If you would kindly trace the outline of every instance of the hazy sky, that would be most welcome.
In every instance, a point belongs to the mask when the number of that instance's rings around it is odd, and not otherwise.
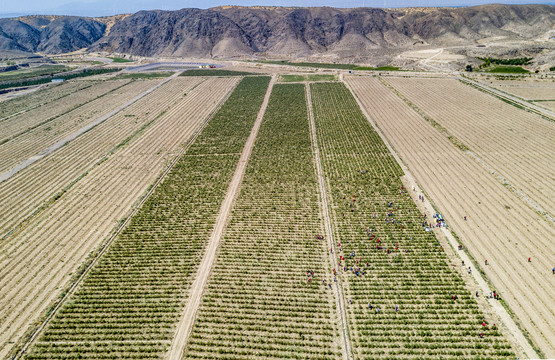
[[[196,1],[190,0],[80,0],[0,0],[0,14],[62,14],[67,15],[94,16],[111,15],[119,13],[126,13],[152,9],[172,10],[190,7],[205,8],[222,5],[243,5],[306,6],[356,7],[366,6],[371,7],[396,7],[419,6],[468,6],[488,3],[525,4],[533,3],[554,4],[555,0],[537,0],[533,1],[521,0],[492,0],[488,1],[478,0],[411,0],[297,0],[200,0]]]

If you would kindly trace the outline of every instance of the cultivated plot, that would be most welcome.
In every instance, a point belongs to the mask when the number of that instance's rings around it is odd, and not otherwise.
[[[492,96],[486,96],[481,92],[456,80],[447,79],[403,78],[388,78],[384,79],[425,113],[468,147],[473,154],[487,165],[507,186],[515,188],[522,196],[524,202],[530,203],[534,209],[549,214],[551,224],[555,215],[555,189],[553,181],[555,177],[555,158],[553,154],[555,150],[555,122],[547,120],[538,115],[523,111]]]
[[[274,358],[341,359],[337,314],[331,288],[330,271],[326,241],[317,237],[323,235],[323,221],[320,215],[318,189],[312,154],[304,85],[275,85],[228,226],[225,231],[218,257],[200,307],[185,353],[187,359],[211,358],[216,359]]]
[[[482,267],[493,286],[492,290],[496,290],[506,302],[535,342],[549,358],[553,356],[553,340],[552,331],[555,323],[553,297],[554,290],[551,274],[552,240],[555,236],[552,226],[498,180],[472,156],[453,145],[448,138],[434,127],[376,78],[364,77],[347,77],[347,81],[370,115],[383,132],[423,189],[447,220],[450,227],[459,237],[472,256],[484,265],[486,259],[489,265]]]
[[[109,358],[161,358],[167,349],[174,333],[174,328],[187,297],[187,290],[202,254],[230,180],[265,93],[269,78],[245,78],[148,199],[87,276],[78,290],[56,316],[26,359],[53,359],[61,357],[76,357],[96,359]],[[212,79],[199,95],[210,103],[212,94],[227,89],[236,83],[236,79]]]
[[[4,356],[11,348],[9,341],[17,341],[36,319],[40,317],[52,303],[90,252],[99,247],[130,210],[139,197],[144,193],[182,146],[226,97],[236,84],[237,79],[213,79],[204,82],[185,96],[181,96],[151,124],[117,152],[96,166],[52,204],[38,214],[20,229],[2,241],[0,253],[0,278],[2,282],[0,296],[0,338],[5,346],[0,349],[0,355]]]
[[[129,80],[119,80],[114,84],[110,82],[103,83],[105,87],[112,88],[116,84],[116,90],[107,95],[102,96],[60,116],[46,122],[34,117],[24,124],[31,129],[27,131],[19,126],[11,134],[17,134],[16,138],[10,135],[11,140],[0,145],[0,172],[6,171],[25,160],[35,155],[55,142],[76,131],[127,102],[155,85],[157,81],[135,81],[123,86]],[[88,91],[83,90],[81,94],[88,98]],[[25,117],[29,117],[30,113],[24,113]],[[61,98],[60,103],[65,101]]]
[[[334,235],[338,251],[335,255],[340,263],[338,274],[344,284],[347,301],[347,311],[354,357],[358,359],[411,359],[415,358],[478,359],[504,359],[513,354],[511,347],[495,326],[485,319],[472,293],[467,289],[461,276],[450,264],[440,243],[433,233],[424,229],[435,224],[420,213],[401,180],[402,171],[385,145],[363,115],[349,90],[341,83],[311,85],[315,120],[325,176],[328,182],[332,217],[335,223]]]

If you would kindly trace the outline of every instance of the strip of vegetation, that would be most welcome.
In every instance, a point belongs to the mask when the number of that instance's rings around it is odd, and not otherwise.
[[[350,64],[345,64],[323,63],[297,62],[292,62],[285,60],[276,61],[272,60],[263,60],[262,63],[274,64],[281,65],[285,65],[303,67],[321,68],[332,69],[344,69],[351,70],[355,69],[358,65]]]
[[[379,67],[357,67],[353,69],[356,70],[361,70],[380,71],[405,71],[395,66],[381,66]]]
[[[275,85],[231,216],[212,275],[203,298],[185,354],[185,359],[285,359],[300,358],[323,359],[340,359],[336,321],[331,315],[335,313],[332,292],[327,284],[332,282],[327,256],[326,242],[316,237],[324,232],[318,202],[318,185],[312,155],[309,121],[303,84],[280,84]]]
[[[265,94],[269,81],[268,77],[245,78],[171,170],[87,275],[79,288],[62,307],[49,324],[41,338],[31,349],[27,359],[50,359],[61,354],[67,358],[113,358],[115,354],[132,358],[162,358],[173,336],[174,326],[185,303],[184,292],[191,283],[191,279],[214,224],[215,219],[239,158],[241,150],[249,134]]]
[[[145,73],[127,73],[119,75],[114,79],[147,79],[164,78],[173,75],[173,72],[147,72]]]
[[[493,73],[506,73],[523,74],[530,73],[529,71],[519,66],[499,65],[500,66],[495,66],[490,69],[487,69],[486,72]]]
[[[122,70],[118,68],[105,68],[103,69],[86,69],[82,72],[70,74],[50,76],[38,79],[32,80],[12,82],[10,83],[0,85],[0,89],[4,89],[8,88],[30,86],[43,84],[51,82],[53,78],[59,79],[66,80],[85,77],[102,74],[112,73],[117,72]]]
[[[259,74],[247,72],[237,71],[218,69],[192,69],[184,72],[179,76],[242,76],[255,75],[259,75]]]
[[[280,81],[285,82],[294,82],[315,81],[333,81],[337,80],[335,75],[325,74],[308,74],[306,75],[281,75],[280,77]]]
[[[339,271],[348,301],[347,312],[351,329],[354,358],[367,359],[445,358],[456,359],[505,359],[514,355],[510,345],[493,324],[486,323],[473,294],[468,291],[462,278],[449,262],[440,242],[428,228],[436,225],[435,219],[427,219],[418,209],[401,180],[403,172],[386,146],[364,116],[352,95],[342,83],[317,83],[311,85],[318,141],[322,155],[324,172],[331,194],[331,213],[335,226],[334,233],[342,251],[335,255],[341,263]]]
[[[36,67],[22,70],[0,73],[0,81],[22,80],[26,78],[30,78],[49,74],[53,75],[57,73],[64,72],[71,70],[70,68],[63,65],[45,65]]]
[[[125,63],[132,62],[134,61],[129,59],[118,57],[109,57],[107,58],[113,60],[114,63]]]
[[[527,65],[534,59],[532,58],[525,57],[519,58],[505,59],[493,58],[483,58],[479,57],[477,58],[485,62],[482,65],[485,67],[492,65],[490,64],[503,65]]]

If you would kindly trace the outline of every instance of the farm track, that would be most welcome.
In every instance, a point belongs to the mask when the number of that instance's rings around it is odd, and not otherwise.
[[[107,82],[99,82],[96,84],[73,93],[52,101],[34,109],[12,117],[0,123],[3,131],[0,137],[0,146],[11,141],[18,141],[19,137],[30,131],[55,120],[60,117],[73,111],[97,99],[107,96],[130,83],[130,81],[109,81]]]
[[[555,159],[552,155],[554,149],[553,142],[555,135],[555,122],[547,121],[536,115],[528,113],[490,96],[485,96],[480,92],[455,80],[443,79],[409,79],[387,78],[386,81],[404,94],[407,98],[469,147],[472,152],[486,163],[511,185],[528,197],[553,220],[555,216],[555,190],[550,182],[555,178]]]
[[[461,242],[473,257],[479,261],[488,260],[489,265],[481,267],[522,325],[530,334],[533,340],[548,357],[553,357],[553,343],[552,330],[555,325],[552,294],[554,290],[550,274],[552,250],[548,240],[555,237],[554,228],[519,198],[496,180],[487,170],[470,156],[452,145],[446,137],[436,130],[419,115],[375,78],[360,78],[348,77],[347,81],[392,145],[414,175],[417,181],[443,214],[453,231],[461,238]],[[529,256],[534,260],[530,263],[525,262]],[[468,221],[463,220],[464,215],[468,217]]]
[[[173,341],[168,354],[166,358],[172,360],[181,360],[185,346],[190,335],[202,296],[207,282],[212,270],[220,244],[225,225],[227,224],[231,211],[233,205],[238,193],[252,149],[265,113],[268,103],[275,81],[275,75],[271,80],[250,134],[244,146],[236,168],[217,216],[213,231],[210,238],[189,293],[189,297],[180,319]]]
[[[57,195],[64,191],[94,166],[138,132],[143,131],[143,127],[148,126],[158,115],[180,99],[184,92],[189,92],[202,81],[197,78],[191,78],[187,80],[179,78],[165,84],[158,89],[81,136],[49,156],[23,170],[11,178],[0,184],[0,197],[2,201],[3,210],[0,216],[0,236],[2,240],[18,227],[20,227]]]
[[[304,84],[276,84],[273,89],[241,186],[220,246],[215,264],[211,274],[184,354],[186,359],[277,359],[301,356],[305,359],[342,359],[339,321],[336,311],[326,240],[316,238],[325,232],[319,205],[318,186],[313,155]]]
[[[306,82],[306,95],[310,124],[312,145],[321,200],[321,211],[324,222],[325,234],[329,248],[334,250],[329,252],[330,262],[334,270],[340,268],[334,254],[339,253],[334,236],[332,224],[332,220],[330,215],[326,182],[322,169],[320,151],[319,149],[313,110],[310,83]],[[341,281],[335,282],[334,290],[336,294],[336,305],[339,319],[341,320],[342,340],[342,347],[343,359],[352,359],[351,341],[349,335],[347,316],[345,309],[346,307]]]
[[[186,150],[187,156],[180,156],[172,169],[144,203],[98,261],[85,276],[81,285],[64,305],[26,357],[33,359],[54,358],[62,347],[66,355],[99,359],[113,356],[111,349],[116,349],[122,356],[133,357],[137,352],[148,353],[152,357],[161,357],[170,344],[179,315],[187,299],[186,294],[215,221],[217,213],[240,156],[240,148],[246,141],[268,85],[269,78],[249,78],[242,81]],[[205,82],[215,84],[234,84],[237,79],[212,79]],[[209,158],[208,153],[218,154]]]
[[[58,118],[46,124],[40,126],[23,134],[12,141],[0,145],[0,181],[4,181],[10,169],[12,174],[15,168],[20,170],[20,165],[37,157],[41,157],[45,151],[50,151],[50,147],[55,146],[58,142],[70,137],[81,129],[85,128],[115,109],[143,93],[154,85],[160,81],[134,81],[125,86],[120,88],[106,98],[100,98],[65,114]]]
[[[7,344],[8,339],[19,339],[35,319],[28,314],[40,316],[55,299],[62,287],[66,286],[72,273],[86,257],[106,239],[119,222],[131,209],[133,204],[159,174],[165,163],[171,159],[183,144],[236,84],[236,79],[216,79],[205,81],[192,92],[176,103],[140,136],[101,164],[93,169],[51,206],[37,216],[24,228],[6,239],[1,245],[0,265],[2,284],[0,319],[2,324],[0,335],[3,344]],[[5,356],[9,348],[4,346],[0,352],[1,357]]]

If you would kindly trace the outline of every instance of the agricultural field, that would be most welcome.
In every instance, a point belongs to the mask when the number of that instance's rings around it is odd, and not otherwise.
[[[535,83],[533,82],[523,82],[511,81],[507,83],[496,82],[493,86],[499,90],[516,96],[525,100],[533,101],[536,100],[551,100],[555,101],[555,81]]]
[[[171,81],[93,129],[74,140],[49,156],[21,171],[0,185],[0,196],[3,200],[4,211],[0,219],[0,236],[4,237],[38,211],[60,196],[91,169],[138,135],[174,103],[201,83],[201,79],[191,79],[187,81]]]
[[[555,157],[553,157],[553,140],[555,136],[555,122],[549,121],[537,115],[523,111],[492,96],[485,96],[479,91],[456,80],[444,79],[434,79],[394,78],[384,79],[411,102],[447,130],[449,134],[457,138],[478,158],[485,163],[509,186],[516,188],[519,193],[540,212],[548,214],[552,220],[555,215],[555,191],[551,180],[555,178]]]
[[[69,95],[91,86],[95,83],[94,82],[86,81],[68,81],[60,84],[51,84],[29,95],[12,99],[2,101],[0,109],[0,124],[7,118],[23,112],[32,110],[39,106],[41,106]]]
[[[335,224],[334,237],[340,250],[336,255],[341,264],[339,270],[348,300],[347,311],[354,357],[358,359],[463,358],[503,359],[513,354],[511,346],[492,325],[483,326],[484,317],[473,295],[465,286],[461,276],[451,265],[441,245],[433,233],[425,231],[421,223],[432,220],[423,218],[401,180],[402,171],[385,145],[363,115],[349,90],[342,84],[313,84],[311,88],[318,141],[322,154],[324,170],[329,186],[331,212]],[[477,336],[482,331],[485,337]]]
[[[538,101],[534,103],[537,105],[551,110],[555,110],[555,100],[553,101]]]
[[[336,76],[335,75],[323,74],[302,74],[298,75],[281,75],[280,77],[280,81],[283,82],[301,82],[308,81],[312,82],[317,81],[332,81],[336,80]]]
[[[324,233],[318,202],[318,188],[313,161],[304,85],[299,84],[275,85],[228,225],[224,234],[218,257],[200,307],[185,353],[185,359],[303,358],[308,359],[340,359],[338,325],[332,292],[327,284],[331,282],[326,242],[315,237]]]
[[[154,86],[157,80],[128,82],[130,80],[104,81],[96,91],[80,91],[77,96],[73,97],[74,103],[72,104],[65,98],[58,100],[61,113],[57,113],[56,105],[47,113],[45,109],[45,117],[28,112],[21,114],[21,118],[15,117],[8,119],[6,125],[7,131],[3,137],[5,142],[0,145],[0,172],[4,172],[32,156],[73,132],[83,127],[127,102]],[[70,108],[75,107],[71,110],[67,111],[67,104],[71,104]],[[42,107],[36,110],[41,112]],[[93,97],[89,98],[89,92]]]
[[[443,214],[453,232],[458,235],[462,244],[481,265],[481,269],[491,281],[491,291],[496,290],[538,347],[544,352],[546,357],[554,357],[552,330],[554,326],[551,268],[552,240],[555,236],[552,224],[535,211],[508,187],[503,184],[469,152],[456,147],[447,137],[377,78],[363,77],[347,77],[347,81],[371,117],[387,138],[431,201]],[[471,109],[476,109],[478,104],[485,104],[479,110],[485,113],[490,113],[491,101],[501,101],[484,95]],[[403,93],[412,98],[418,96],[423,89],[419,86],[417,91]],[[523,111],[517,118],[526,121],[530,114]],[[475,122],[474,118],[466,118],[464,124],[471,129],[469,123]],[[404,83],[411,81],[419,85],[422,79],[405,79]],[[433,117],[435,121],[447,126],[442,117]],[[522,146],[532,151],[538,145],[532,144]],[[387,78],[387,82],[398,85],[398,81]],[[448,109],[451,103],[446,100],[442,105]],[[518,157],[524,151],[515,151],[513,156]],[[442,93],[449,99],[449,92],[445,89]],[[508,117],[505,122],[515,121]],[[463,101],[464,97],[460,96],[459,101]],[[527,263],[529,257],[533,260]]]
[[[2,289],[0,300],[1,337],[3,346],[0,350],[2,358],[10,349],[7,341],[19,339],[53,302],[90,253],[101,245],[128,214],[134,204],[148,189],[171,160],[211,114],[224,100],[237,83],[237,79],[214,79],[204,81],[185,95],[181,92],[168,107],[153,115],[152,121],[135,133],[133,137],[122,141],[112,154],[103,159],[76,179],[76,183],[53,199],[52,203],[3,240],[0,259],[1,267]],[[190,82],[199,83],[198,79],[174,79],[186,91],[191,90]],[[163,92],[158,95],[167,98],[167,93]],[[99,127],[88,133],[102,129]]]
[[[41,66],[25,69],[0,73],[0,82],[7,81],[19,80],[43,75],[48,75],[52,74],[59,73],[71,70],[72,69],[63,65],[44,65]]]
[[[0,104],[0,359],[326,359],[341,360],[407,359],[512,359],[537,353],[539,357],[555,357],[552,265],[555,208],[553,143],[555,122],[510,104],[444,74],[347,75],[353,64],[318,64],[339,70],[324,74],[270,65],[294,63],[275,61],[249,70],[248,66],[158,73],[133,73],[82,79],[48,86]],[[525,81],[491,85],[508,93],[509,88],[538,105],[549,107],[551,83]],[[441,212],[447,223],[437,222],[432,213]],[[495,291],[500,300],[487,296]]]
[[[129,81],[116,81],[112,82],[77,82],[71,87],[72,93],[63,92],[59,97],[34,104],[30,102],[30,108],[27,108],[25,112],[15,113],[6,113],[7,116],[0,123],[3,131],[0,136],[0,145],[10,141],[19,142],[17,138],[34,129],[53,121],[70,112],[90,102],[103,97],[111,95],[111,93],[129,84]]]

